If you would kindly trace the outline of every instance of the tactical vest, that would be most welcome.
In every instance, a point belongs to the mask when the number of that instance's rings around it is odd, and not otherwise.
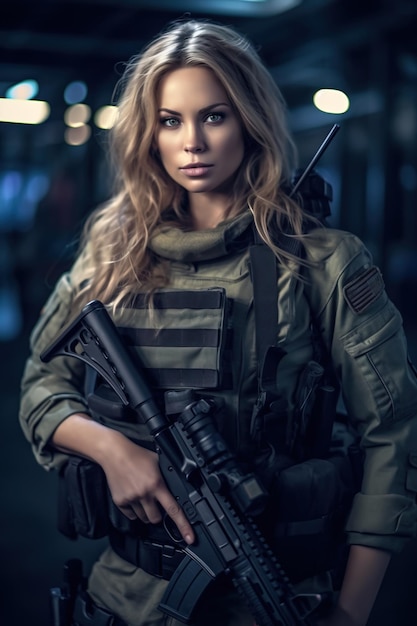
[[[251,456],[257,470],[271,494],[270,505],[264,517],[259,522],[288,574],[296,581],[326,570],[333,566],[343,530],[343,520],[356,487],[351,464],[328,458],[337,389],[324,376],[328,374],[325,363],[320,363],[316,346],[300,347],[308,356],[300,380],[295,406],[283,411],[276,393],[277,367],[284,354],[276,344],[278,324],[284,321],[277,319],[279,280],[276,261],[271,251],[248,230],[253,243],[250,255],[246,253],[248,241],[240,241],[243,249],[215,262],[216,272],[222,276],[217,288],[204,289],[205,280],[212,286],[214,279],[209,270],[194,278],[192,264],[186,278],[177,277],[174,289],[166,289],[154,294],[151,312],[146,297],[138,295],[116,322],[127,345],[137,351],[158,401],[163,405],[164,390],[195,388],[201,396],[221,396],[225,403],[224,412],[219,413],[218,426],[227,440],[246,463]],[[147,527],[139,522],[130,522],[112,505],[101,469],[85,461],[69,463],[65,471],[65,502],[77,501],[70,515],[66,509],[61,517],[61,530],[67,534],[97,537],[109,534],[112,546],[123,557],[143,568],[146,557],[148,572],[168,578],[179,556],[161,529]],[[115,423],[128,421],[130,417],[104,386],[96,387],[96,381],[88,380],[89,404],[94,416],[101,420],[104,414]],[[157,556],[145,557],[143,543],[161,546],[162,553],[173,555],[159,573],[153,569]],[[238,342],[245,335],[247,343],[241,357],[253,362],[253,374],[243,381]],[[236,406],[241,388],[251,400],[250,407]],[[247,323],[255,308],[256,332],[247,337]],[[137,433],[141,445],[153,445],[147,436],[138,428]],[[247,454],[240,447],[240,440],[252,442]],[[311,414],[321,414],[311,430]],[[292,245],[292,239],[283,237],[279,245]],[[79,491],[77,496],[71,495],[71,487]]]

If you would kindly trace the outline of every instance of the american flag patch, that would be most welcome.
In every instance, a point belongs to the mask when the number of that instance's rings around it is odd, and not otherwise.
[[[375,265],[362,272],[344,287],[344,296],[349,306],[354,313],[359,314],[363,312],[380,297],[384,289],[384,282],[380,271]]]

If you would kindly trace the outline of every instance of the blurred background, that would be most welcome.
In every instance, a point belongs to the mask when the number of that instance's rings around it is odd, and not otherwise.
[[[99,542],[70,542],[56,531],[56,477],[38,468],[17,423],[20,378],[28,350],[28,336],[42,305],[62,271],[71,265],[81,225],[90,211],[108,195],[106,137],[114,109],[113,91],[127,60],[136,53],[167,23],[188,14],[232,25],[251,38],[281,89],[288,105],[289,120],[302,165],[307,164],[335,122],[342,127],[317,168],[334,187],[331,225],[352,231],[365,241],[384,273],[388,293],[401,310],[413,359],[417,362],[417,61],[417,3],[413,0],[167,0],[40,0],[27,2],[3,0],[0,21],[0,327],[2,417],[0,423],[1,516],[0,521],[0,622],[2,626],[48,626],[48,589],[59,583],[65,559],[80,555],[87,568],[102,546]],[[371,620],[371,626],[416,626],[414,598],[417,588],[417,548],[413,542],[392,563]]]

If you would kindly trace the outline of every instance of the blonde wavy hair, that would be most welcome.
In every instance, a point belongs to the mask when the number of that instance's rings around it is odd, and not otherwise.
[[[184,190],[167,175],[154,148],[154,137],[158,121],[157,102],[158,87],[163,76],[175,69],[192,66],[202,66],[211,69],[224,88],[241,123],[245,142],[244,159],[235,179],[228,217],[251,208],[259,234],[272,249],[281,262],[291,266],[295,260],[289,252],[280,248],[271,238],[271,227],[288,230],[297,238],[302,238],[303,211],[284,191],[282,186],[288,179],[295,162],[296,152],[286,125],[286,108],[280,91],[252,44],[234,29],[205,20],[190,19],[175,22],[155,38],[141,53],[130,60],[119,84],[118,116],[110,136],[110,155],[114,164],[115,186],[112,198],[93,212],[85,224],[78,264],[80,291],[76,300],[85,302],[94,297],[114,306],[138,291],[150,292],[168,283],[170,270],[149,250],[147,243],[155,230],[168,223],[179,228],[189,228]]]

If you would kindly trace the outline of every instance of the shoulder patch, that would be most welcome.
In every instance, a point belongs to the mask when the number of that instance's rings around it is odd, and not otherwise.
[[[364,270],[346,285],[343,290],[345,299],[348,305],[354,313],[359,314],[363,312],[380,297],[384,289],[384,282],[380,270],[375,265]]]

